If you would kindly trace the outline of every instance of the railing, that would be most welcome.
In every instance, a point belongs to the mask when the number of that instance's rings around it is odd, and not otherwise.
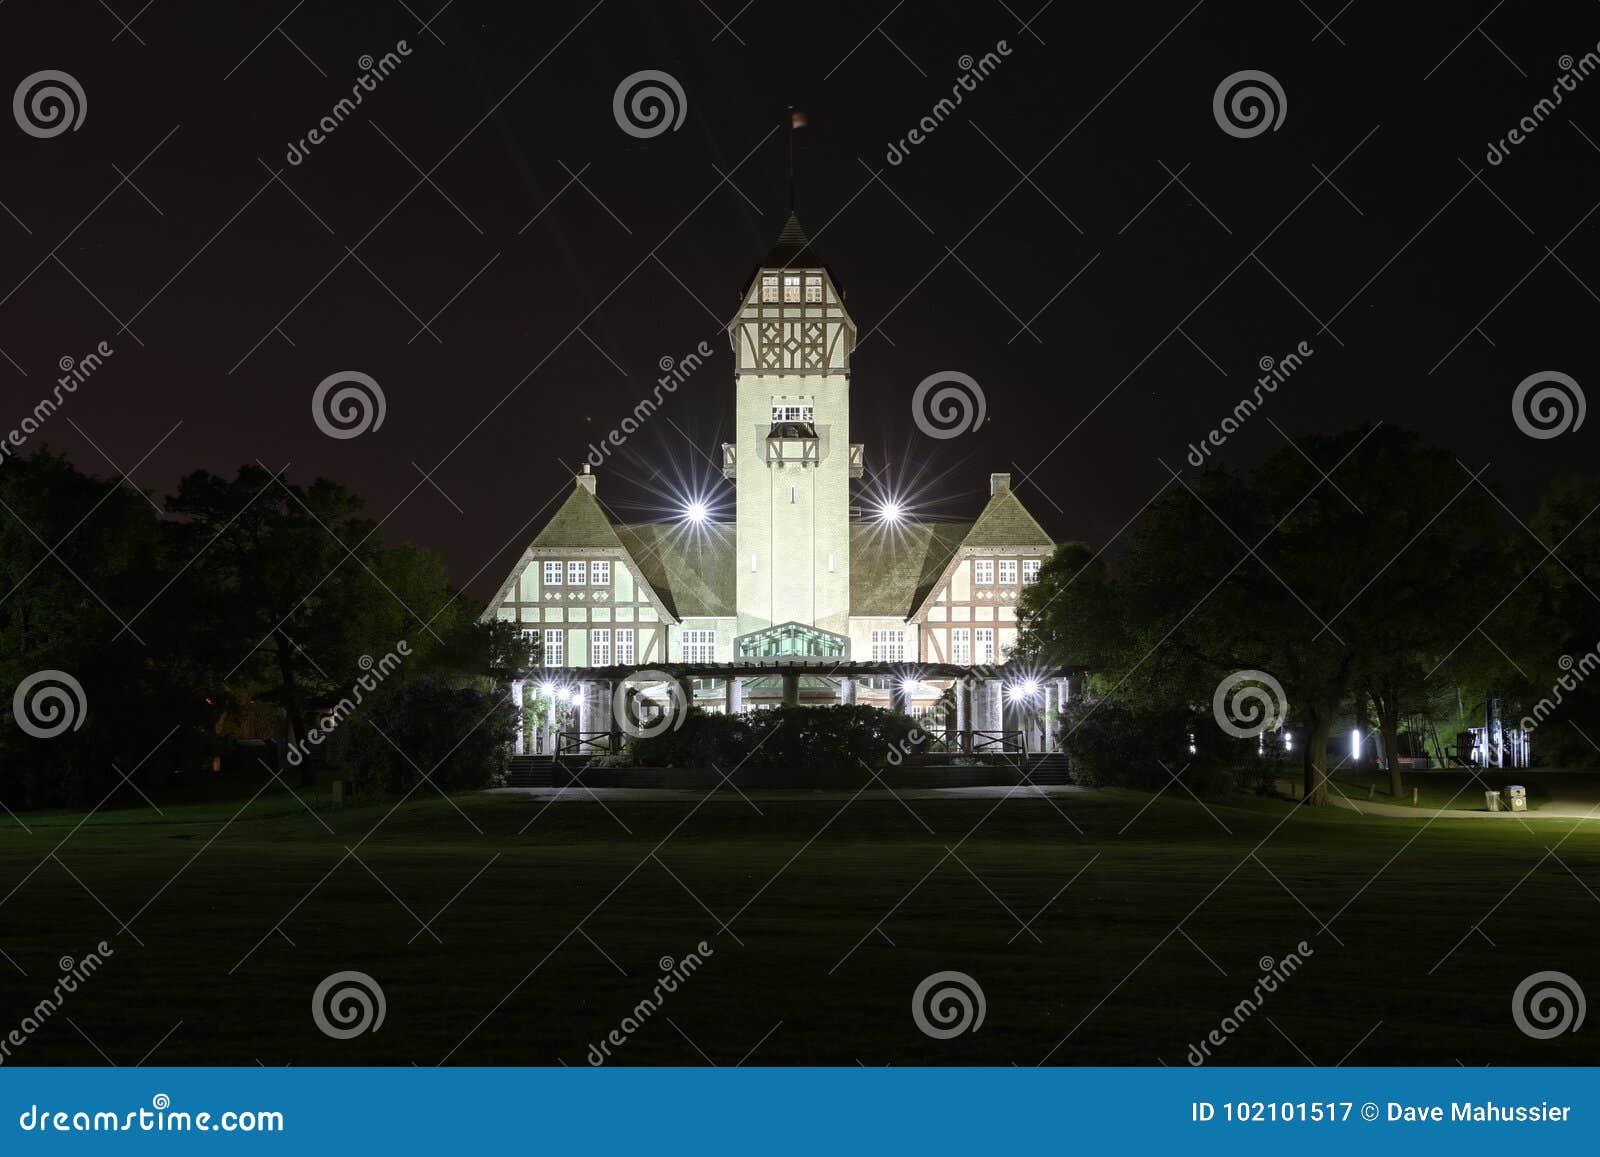
[[[596,755],[610,753],[610,733],[606,731],[563,731],[557,733],[557,755]]]
[[[1022,731],[983,731],[973,730],[973,753],[1018,751],[1024,751]]]
[[[985,731],[973,730],[972,735],[972,754],[1012,752],[1023,752],[1023,731]],[[961,731],[948,732],[942,730],[935,732],[923,732],[928,737],[924,751],[954,754],[963,754]]]

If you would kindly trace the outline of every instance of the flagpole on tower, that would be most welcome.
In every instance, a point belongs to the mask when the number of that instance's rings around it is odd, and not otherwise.
[[[797,202],[794,157],[794,142],[795,130],[807,125],[806,113],[797,110],[792,104],[788,109],[789,117],[787,146],[788,164],[789,207],[791,214],[797,211]]]

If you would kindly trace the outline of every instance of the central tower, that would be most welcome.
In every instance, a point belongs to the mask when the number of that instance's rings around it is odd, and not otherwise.
[[[774,248],[744,289],[739,311],[729,326],[736,383],[735,442],[723,445],[723,474],[735,482],[736,510],[738,636],[792,621],[846,636],[850,606],[849,481],[863,472],[863,448],[849,441],[849,365],[857,331],[832,275],[813,252],[796,216],[791,212]]]

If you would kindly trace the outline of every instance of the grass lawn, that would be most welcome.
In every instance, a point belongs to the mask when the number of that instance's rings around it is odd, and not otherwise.
[[[680,959],[704,939],[714,953],[615,1054],[615,1063],[1038,1064],[1185,1064],[1185,1054],[1254,990],[1262,958],[1281,959],[1303,939],[1314,953],[1215,1054],[1219,1064],[1600,1064],[1596,1025],[1546,1042],[1526,1037],[1511,1020],[1511,993],[1527,974],[1556,968],[1600,995],[1600,822],[1383,818],[1242,796],[1202,805],[1165,795],[1110,791],[1040,799],[761,798],[696,801],[549,804],[509,795],[416,798],[397,809],[365,805],[310,813],[288,795],[264,795],[229,824],[238,804],[209,802],[95,814],[29,814],[0,833],[0,1038],[53,989],[60,956],[78,957],[105,938],[116,954],[5,1062],[17,1064],[161,1064],[584,1064],[586,1053],[653,991],[661,957]],[[372,974],[387,996],[382,1030],[342,1042],[322,1035],[310,1017],[311,992],[326,975],[351,968]],[[946,1041],[926,1037],[911,1020],[911,994],[923,977],[945,969],[967,972],[982,985],[988,1009],[981,1029]]]

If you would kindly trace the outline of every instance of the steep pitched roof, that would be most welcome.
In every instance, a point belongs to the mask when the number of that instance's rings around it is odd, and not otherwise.
[[[902,523],[889,529],[872,523],[851,524],[851,614],[909,617],[920,604],[972,527],[967,523]]]
[[[961,545],[971,547],[1002,547],[1041,546],[1053,548],[1055,543],[1007,486],[993,495]]]
[[[791,211],[780,232],[778,239],[764,261],[753,271],[741,290],[747,293],[762,269],[786,269],[819,268],[824,270],[837,291],[843,296],[844,289],[833,269],[824,262],[814,249],[798,218],[797,214]]]
[[[616,533],[596,499],[581,483],[575,483],[573,491],[532,542],[530,548],[595,548],[618,547],[622,545]]]
[[[809,239],[799,221],[797,214],[791,211],[774,246],[763,263],[763,267],[776,268],[814,267],[822,264],[812,249]]]
[[[674,616],[680,619],[701,616],[731,616],[735,614],[735,527],[732,523],[706,524],[690,528],[673,523],[641,523],[618,525],[615,532],[644,577]]]

